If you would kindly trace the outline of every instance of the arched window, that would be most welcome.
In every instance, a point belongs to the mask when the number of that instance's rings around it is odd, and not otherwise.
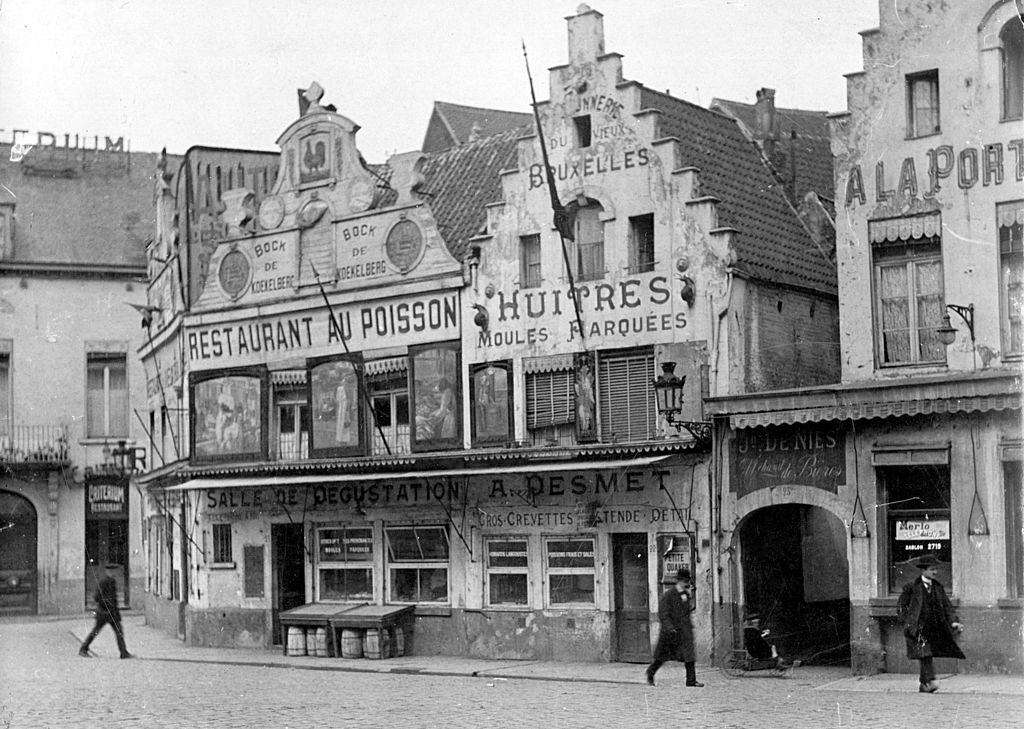
[[[1000,32],[1001,56],[1002,105],[1001,112],[1001,120],[1012,120],[1024,118],[1024,18],[1016,16],[1004,25]]]

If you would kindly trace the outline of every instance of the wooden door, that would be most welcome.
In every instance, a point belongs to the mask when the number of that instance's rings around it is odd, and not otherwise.
[[[614,601],[615,629],[615,659],[619,661],[643,663],[651,659],[647,535],[643,533],[612,534]]]

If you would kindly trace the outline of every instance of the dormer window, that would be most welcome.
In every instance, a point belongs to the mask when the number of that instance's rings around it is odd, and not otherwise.
[[[582,148],[591,146],[592,139],[591,132],[591,119],[589,114],[575,117],[573,119],[576,131],[577,146]]]

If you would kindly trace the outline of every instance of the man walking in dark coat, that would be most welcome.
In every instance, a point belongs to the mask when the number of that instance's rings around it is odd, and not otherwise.
[[[676,660],[684,663],[686,671],[686,686],[702,688],[704,684],[697,681],[695,671],[694,643],[693,632],[690,615],[693,609],[693,596],[690,571],[686,568],[680,568],[676,576],[676,585],[663,593],[659,605],[660,631],[653,662],[646,669],[646,678],[649,685],[655,685],[654,676],[665,661]]]
[[[89,646],[104,625],[109,623],[114,631],[121,658],[125,659],[134,657],[126,647],[118,601],[117,583],[114,577],[115,572],[119,569],[119,565],[107,564],[106,569],[106,574],[100,581],[94,594],[94,599],[96,603],[95,620],[95,625],[82,644],[78,654],[83,657],[91,657]]]
[[[904,586],[898,604],[899,614],[903,619],[908,658],[918,660],[920,664],[920,692],[933,693],[938,689],[932,659],[938,657],[965,658],[956,641],[956,636],[963,628],[942,585],[936,578],[939,563],[935,555],[925,554],[917,558],[914,563],[921,571],[921,576]]]

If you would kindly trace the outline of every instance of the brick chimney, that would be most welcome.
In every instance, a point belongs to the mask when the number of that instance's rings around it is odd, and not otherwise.
[[[775,160],[775,149],[778,138],[778,128],[775,107],[775,89],[761,88],[756,92],[755,115],[755,122],[753,132],[754,138],[762,149],[767,159]]]
[[[566,17],[568,25],[569,65],[577,65],[592,61],[605,54],[604,45],[603,15],[583,3],[578,6],[575,16]]]

